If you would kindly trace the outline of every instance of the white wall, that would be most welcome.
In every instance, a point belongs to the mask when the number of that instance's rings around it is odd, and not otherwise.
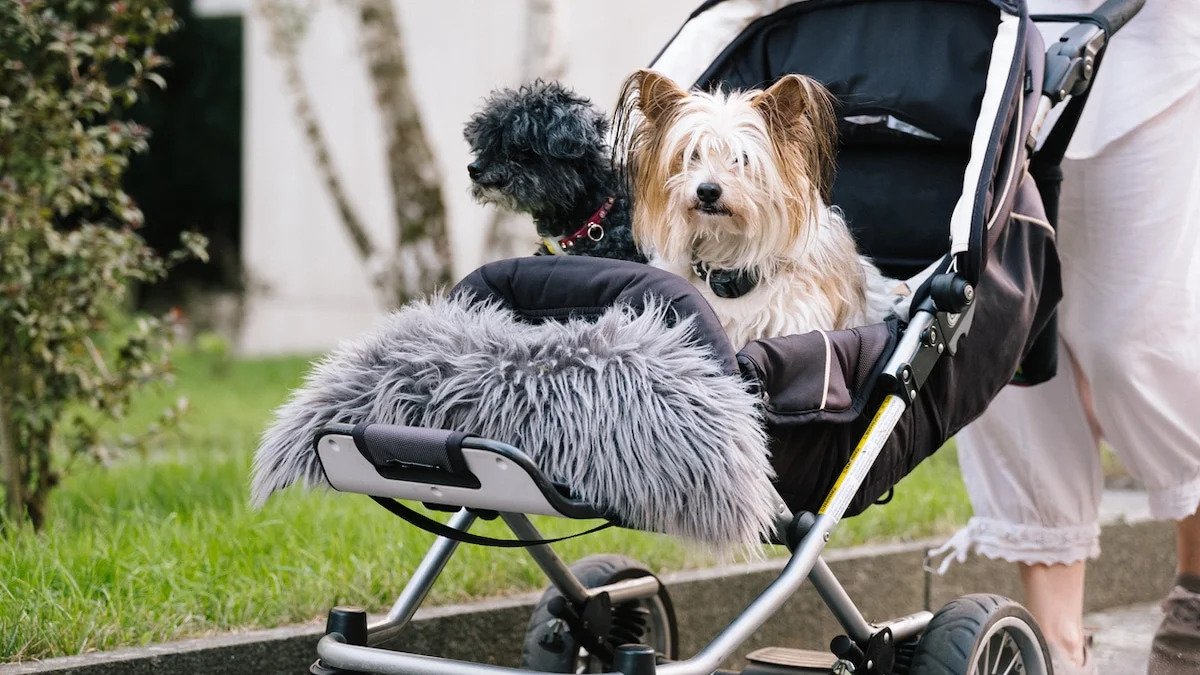
[[[339,222],[299,127],[277,58],[267,50],[263,21],[252,13],[246,20],[245,70],[243,262],[251,285],[240,348],[243,353],[317,352],[369,328],[382,312]],[[417,91],[427,133],[439,164],[448,211],[456,277],[465,274],[479,264],[489,213],[470,200],[465,166],[470,157],[460,129],[492,88],[520,83],[524,0],[396,0],[408,51],[411,82]],[[303,74],[342,181],[358,213],[378,242],[389,245],[394,238],[380,121],[373,107],[363,60],[354,41],[353,21],[344,3],[327,0],[310,4],[314,11],[302,50]],[[624,75],[649,61],[677,29],[699,0],[564,0],[562,4],[563,45],[569,59],[565,82],[610,110]]]

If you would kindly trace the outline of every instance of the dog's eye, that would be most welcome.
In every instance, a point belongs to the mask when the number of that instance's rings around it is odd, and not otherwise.
[[[749,165],[749,158],[748,153],[743,152],[740,157],[734,160],[733,164],[736,166],[740,166],[744,167]]]
[[[694,149],[691,154],[691,161],[696,162],[700,161],[701,157],[698,149]]]

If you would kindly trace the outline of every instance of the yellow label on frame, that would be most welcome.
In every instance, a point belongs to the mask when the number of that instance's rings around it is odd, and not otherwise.
[[[892,393],[885,398],[828,494],[818,513],[822,515],[828,514],[832,507],[837,507],[839,521],[856,490],[839,496],[842,487],[848,477],[854,474],[859,485],[873,464],[876,457],[906,407],[902,399]],[[886,432],[876,435],[875,431],[886,424]],[[868,448],[870,457],[863,461],[863,454]]]

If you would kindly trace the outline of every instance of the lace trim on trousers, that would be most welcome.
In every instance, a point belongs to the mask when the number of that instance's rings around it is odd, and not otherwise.
[[[971,551],[989,558],[1029,564],[1068,564],[1100,556],[1099,540],[1100,528],[1098,524],[1062,527],[1049,527],[1014,524],[992,519],[972,517],[965,528],[960,530],[944,544],[930,553],[931,558],[943,557],[937,569],[939,574],[944,574],[954,562],[964,562]]]

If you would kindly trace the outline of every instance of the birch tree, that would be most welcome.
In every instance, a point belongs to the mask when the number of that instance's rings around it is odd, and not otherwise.
[[[396,306],[414,296],[427,293],[450,281],[451,257],[445,209],[437,166],[424,131],[409,78],[400,23],[391,0],[348,0],[344,7],[355,14],[358,37],[375,102],[381,117],[386,148],[387,176],[392,196],[395,237],[389,244],[372,240],[345,189],[344,181],[333,164],[327,137],[319,123],[300,67],[299,52],[308,27],[304,8],[283,0],[257,0],[256,6],[267,27],[271,48],[283,68],[285,84],[294,101],[296,114],[317,166],[318,172],[335,205],[340,222],[385,305]]]
[[[540,79],[551,80],[561,79],[566,75],[567,59],[562,41],[561,6],[560,0],[526,0],[524,48],[522,58],[522,76],[524,80]],[[487,255],[493,259],[509,258],[528,254],[530,223],[526,217],[501,209],[495,209],[487,231]]]

